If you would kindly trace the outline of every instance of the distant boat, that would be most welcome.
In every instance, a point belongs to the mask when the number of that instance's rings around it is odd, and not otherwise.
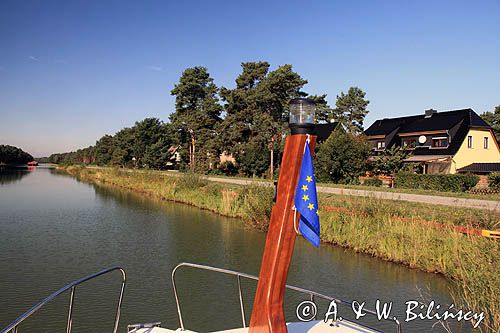
[[[38,166],[38,162],[36,161],[31,161],[26,164],[29,166]]]

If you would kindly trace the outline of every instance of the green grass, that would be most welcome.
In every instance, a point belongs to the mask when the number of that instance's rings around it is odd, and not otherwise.
[[[498,228],[498,215],[488,211],[385,200],[375,198],[337,195],[319,193],[321,227],[321,235],[323,242],[345,247],[386,260],[403,264],[415,269],[442,274],[459,287],[460,293],[456,295],[456,302],[477,311],[485,311],[487,319],[480,327],[486,332],[500,332],[500,276],[498,269],[500,265],[500,242],[482,237],[466,236],[448,229],[436,228],[426,222],[493,229]],[[256,184],[245,186],[207,181],[204,177],[193,174],[172,174],[165,172],[136,171],[117,169],[92,169],[69,166],[66,171],[84,180],[109,184],[161,199],[181,202],[229,216],[241,218],[244,223],[266,231],[272,206],[273,187]]]
[[[327,187],[340,188],[356,189],[373,191],[388,192],[401,193],[416,194],[438,196],[448,197],[463,198],[500,201],[500,194],[476,194],[464,192],[444,192],[429,190],[409,189],[397,188],[379,187],[359,185],[348,185],[328,183],[318,183],[318,186],[323,186]]]
[[[444,192],[429,190],[413,189],[378,187],[373,186],[327,183],[317,183],[318,186],[337,188],[357,189],[362,190],[385,192],[402,193],[428,195],[459,198],[500,201],[500,194],[476,194],[464,192]],[[250,180],[254,180],[260,182],[271,182],[271,180],[267,178],[254,178],[238,176],[210,175],[206,176],[207,177],[225,179],[238,179],[247,181]],[[127,169],[120,169],[122,170],[126,170],[130,172],[144,172],[169,175],[179,175],[183,173],[176,171],[141,170]],[[97,169],[113,169],[108,167],[94,167]]]

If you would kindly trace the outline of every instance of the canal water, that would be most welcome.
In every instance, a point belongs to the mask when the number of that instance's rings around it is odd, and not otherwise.
[[[171,271],[180,262],[192,262],[230,269],[258,275],[266,234],[244,227],[240,220],[226,218],[187,205],[156,201],[124,190],[85,183],[52,169],[40,167],[35,170],[0,170],[0,329],[53,291],[78,278],[115,265],[122,266],[128,274],[119,332],[126,332],[126,324],[161,321],[163,327],[178,328],[179,324],[171,282]],[[323,245],[317,250],[303,239],[298,239],[287,283],[343,299],[367,303],[364,307],[374,309],[376,300],[393,302],[391,316],[395,316],[402,322],[405,318],[405,302],[411,300],[433,300],[447,307],[452,303],[448,282],[440,276],[421,272],[339,248]],[[186,328],[205,331],[238,327],[242,323],[236,281],[233,277],[184,268],[178,272],[180,302]],[[111,332],[120,285],[120,273],[114,272],[77,287],[74,308],[73,332]],[[70,296],[68,292],[60,296],[24,323],[19,331],[40,332],[64,331]],[[445,332],[443,328],[432,321],[415,320],[403,325],[404,332]],[[308,296],[287,291],[286,304],[287,320],[296,321],[295,307]],[[247,322],[250,316],[255,283],[242,281]],[[390,333],[395,331],[393,324],[370,319],[368,314],[362,321]],[[352,308],[339,306],[338,314],[345,318],[352,318]],[[319,318],[324,315],[328,302],[317,301]],[[455,322],[452,326],[453,332],[470,332],[469,327],[458,327]]]

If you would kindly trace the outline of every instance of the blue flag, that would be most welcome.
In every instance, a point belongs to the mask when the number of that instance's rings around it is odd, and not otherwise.
[[[316,184],[312,160],[308,142],[306,140],[301,166],[300,173],[295,194],[294,203],[296,209],[300,214],[299,230],[304,237],[311,242],[314,246],[319,247],[320,241],[320,230],[318,210],[318,205],[316,189]]]

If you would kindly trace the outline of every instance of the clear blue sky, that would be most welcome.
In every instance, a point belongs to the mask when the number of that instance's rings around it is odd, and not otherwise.
[[[158,117],[164,121],[175,108],[170,91],[185,68],[198,65],[206,66],[218,85],[233,87],[243,61],[269,60],[273,68],[289,62],[308,83],[304,90],[316,94],[326,93],[331,106],[335,103],[336,95],[354,85],[361,87],[371,102],[364,126],[369,126],[375,119],[422,113],[427,107],[442,110],[470,107],[479,113],[490,110],[500,103],[500,1],[216,1],[29,1],[1,0],[0,5],[0,143],[18,146],[36,156],[72,150],[94,144],[99,137],[116,131],[146,117]]]

